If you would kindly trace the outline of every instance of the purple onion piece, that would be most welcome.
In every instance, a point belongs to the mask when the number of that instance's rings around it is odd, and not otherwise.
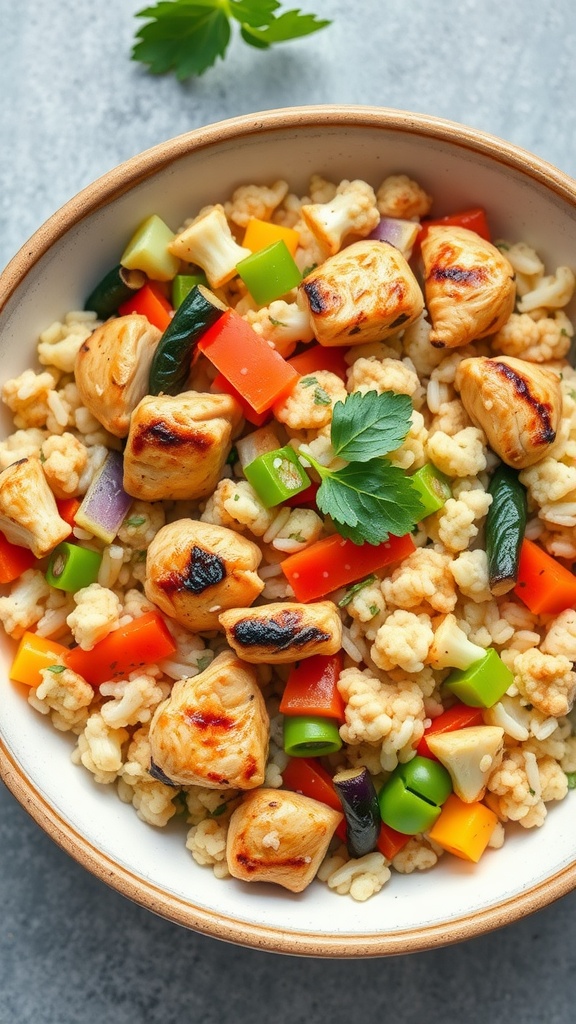
[[[393,245],[402,252],[405,257],[409,258],[416,238],[420,229],[419,223],[407,220],[397,218],[383,217],[367,238],[375,240],[386,241]]]
[[[109,544],[114,540],[133,500],[123,489],[123,457],[119,451],[110,451],[101,469],[92,482],[75,517],[76,524]]]
[[[347,843],[351,854],[355,857],[360,857],[371,852],[376,848],[381,822],[378,800],[372,779],[366,767],[342,771],[336,774],[332,780],[342,802],[347,826]]]

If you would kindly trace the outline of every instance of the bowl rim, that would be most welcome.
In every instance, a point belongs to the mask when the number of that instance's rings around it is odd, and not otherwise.
[[[576,859],[555,874],[520,893],[479,911],[443,923],[389,933],[357,934],[285,931],[204,910],[140,877],[107,856],[65,820],[33,785],[0,737],[0,778],[38,825],[72,858],[111,888],[157,915],[211,937],[262,950],[304,956],[343,958],[394,955],[425,950],[462,941],[511,923],[550,904],[576,887]],[[492,159],[527,176],[570,203],[576,205],[576,180],[540,157],[484,131],[441,118],[384,107],[353,105],[315,105],[274,109],[242,115],[196,128],[145,150],[113,168],[80,191],[47,219],[17,252],[0,275],[0,311],[39,260],[68,230],[150,177],[191,152],[254,135],[304,128],[346,127],[391,130],[446,142]]]

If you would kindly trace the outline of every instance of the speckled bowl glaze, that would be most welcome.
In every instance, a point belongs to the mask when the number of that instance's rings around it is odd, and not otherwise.
[[[529,242],[551,266],[573,262],[576,243],[576,183],[540,159],[478,131],[430,117],[392,110],[357,107],[311,107],[252,114],[202,128],[157,146],[109,172],[70,201],[38,230],[5,270],[0,280],[0,349],[3,380],[32,364],[37,333],[68,310],[81,307],[91,286],[116,261],[135,225],[154,211],[174,227],[205,204],[224,199],[241,183],[287,179],[295,191],[304,191],[311,173],[317,171],[332,179],[363,177],[376,187],[388,173],[405,172],[419,180],[434,197],[434,214],[485,204],[495,235]],[[272,951],[324,957],[358,957],[405,953],[463,940],[514,921],[562,896],[576,886],[575,795],[552,808],[542,829],[512,831],[501,851],[489,851],[476,867],[448,855],[430,873],[394,877],[380,894],[363,904],[335,895],[317,881],[299,896],[271,886],[216,880],[210,870],[197,866],[184,846],[184,826],[174,823],[160,831],[141,822],[132,808],[121,803],[113,787],[97,786],[88,773],[70,763],[73,739],[56,731],[26,703],[24,688],[8,681],[10,645],[4,640],[0,651],[3,678],[0,705],[0,771],[7,786],[40,825],[70,855],[120,893],[170,920],[221,939]]]

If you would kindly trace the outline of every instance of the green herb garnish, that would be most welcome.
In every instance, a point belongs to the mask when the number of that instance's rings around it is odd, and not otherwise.
[[[135,515],[125,520],[124,525],[136,528],[142,525],[146,522],[146,517],[142,516]]]
[[[55,674],[59,674],[65,671],[65,666],[63,665],[53,665],[47,667],[47,670]]]
[[[213,659],[213,655],[211,653],[200,656],[197,660],[197,668],[199,673],[203,672],[211,663]]]
[[[136,31],[136,43],[132,51],[132,58],[147,65],[152,74],[173,72],[180,81],[200,75],[215,64],[218,58],[224,58],[232,35],[232,23],[239,23],[241,40],[258,49],[267,49],[274,44],[309,35],[329,25],[329,20],[319,19],[313,14],[306,14],[297,9],[278,13],[281,4],[275,0],[162,0],[154,5],[142,10],[135,15],[148,21]]]
[[[576,771],[571,772],[565,772],[567,779],[568,785],[568,789],[571,790],[576,789]]]
[[[367,586],[375,582],[377,578],[375,574],[371,574],[370,576],[355,584],[348,590],[347,590],[342,599],[338,602],[338,606],[342,608],[347,606],[355,595]]]
[[[369,462],[374,456],[387,454],[397,449],[403,442],[410,428],[410,419],[413,407],[409,396],[388,391],[379,395],[375,390],[364,394],[357,392],[349,395],[345,402],[337,402],[334,407],[331,431],[331,441],[336,455],[350,462]]]

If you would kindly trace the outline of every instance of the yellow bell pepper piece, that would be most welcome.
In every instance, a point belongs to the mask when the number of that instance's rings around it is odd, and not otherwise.
[[[478,862],[488,844],[498,820],[496,814],[480,802],[465,803],[455,795],[451,794],[444,804],[440,815],[428,834],[430,839],[442,846],[445,850],[462,859],[474,862]]]
[[[243,242],[243,247],[248,248],[254,253],[259,251],[278,241],[284,241],[290,253],[293,257],[299,244],[299,233],[295,230],[255,218],[251,218],[247,226]]]
[[[9,674],[11,679],[34,688],[42,682],[40,671],[56,664],[61,663],[64,655],[68,653],[68,648],[56,642],[37,635],[31,632],[25,632],[21,639]]]

